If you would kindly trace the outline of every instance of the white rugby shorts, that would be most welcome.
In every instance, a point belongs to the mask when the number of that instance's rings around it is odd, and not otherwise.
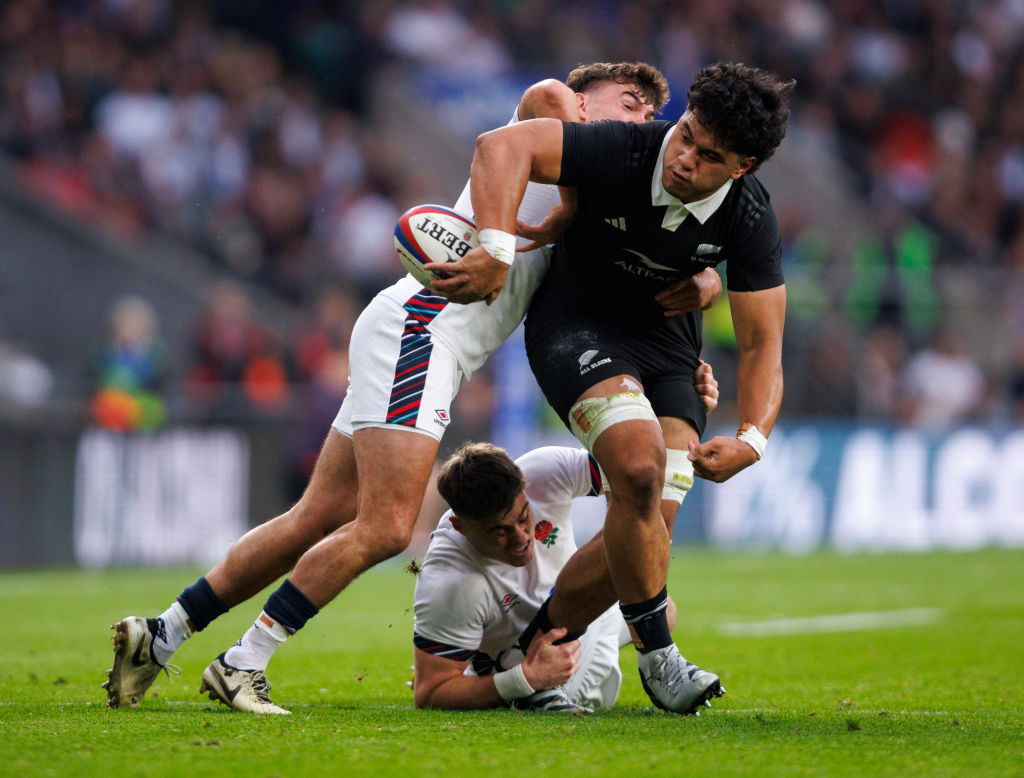
[[[353,329],[349,345],[350,376],[347,393],[332,426],[350,438],[356,429],[367,427],[403,429],[441,439],[451,419],[451,404],[465,378],[453,353],[433,337],[426,327],[448,302],[423,287],[402,305],[383,295],[377,295],[359,316]]]

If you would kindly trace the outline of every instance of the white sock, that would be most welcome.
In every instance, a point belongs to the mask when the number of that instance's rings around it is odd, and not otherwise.
[[[184,609],[176,599],[173,604],[162,614],[157,619],[161,626],[154,640],[152,649],[154,657],[159,664],[164,664],[182,644],[187,639],[193,634],[188,624],[188,616]]]
[[[274,652],[290,635],[284,627],[267,616],[265,612],[261,612],[260,616],[236,644],[227,651],[224,658],[225,663],[233,667],[246,670],[258,670],[265,671]]]

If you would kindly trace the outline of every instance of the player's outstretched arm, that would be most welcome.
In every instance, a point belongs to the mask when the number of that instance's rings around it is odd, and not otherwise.
[[[451,277],[431,283],[431,290],[457,303],[468,303],[483,299],[492,303],[503,287],[510,263],[514,258],[514,236],[516,229],[516,215],[529,180],[545,183],[556,183],[560,174],[562,145],[562,123],[554,119],[535,119],[503,127],[481,135],[477,140],[471,171],[471,198],[476,211],[475,219],[482,245],[470,251],[457,262],[424,266],[430,270],[441,270]],[[506,235],[512,245],[486,248],[488,235],[501,245]]]
[[[739,351],[739,364],[737,372],[737,389],[740,426],[736,438],[717,436],[702,444],[691,444],[689,458],[693,462],[695,475],[721,483],[761,458],[754,445],[739,437],[751,438],[751,431],[760,434],[762,441],[770,433],[780,408],[783,390],[783,378],[781,358],[786,296],[784,284],[774,288],[753,292],[732,292],[729,299]]]

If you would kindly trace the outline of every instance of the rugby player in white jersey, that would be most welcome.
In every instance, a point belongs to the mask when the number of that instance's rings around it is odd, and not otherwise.
[[[432,534],[417,581],[414,598],[415,706],[454,709],[493,708],[529,698],[535,710],[576,712],[614,705],[621,682],[618,657],[622,619],[613,607],[594,623],[579,641],[556,643],[567,631],[553,630],[534,643],[524,660],[507,667],[502,661],[548,596],[562,567],[576,550],[570,508],[573,498],[603,493],[598,465],[582,448],[547,447],[531,451],[513,462],[505,451],[487,442],[462,445],[445,463],[436,479],[439,492],[451,507]]]
[[[451,305],[407,277],[377,295],[357,320],[350,343],[350,387],[339,414],[328,433],[306,491],[291,509],[246,533],[208,573],[183,590],[165,611],[155,618],[127,617],[114,625],[115,660],[106,684],[109,705],[135,707],[162,669],[178,670],[167,661],[186,639],[219,616],[291,571],[243,637],[205,669],[201,689],[235,710],[282,715],[288,712],[271,702],[265,671],[273,651],[366,569],[401,552],[408,545],[456,391],[518,325],[549,263],[546,248],[521,253],[507,279],[504,293],[496,304]],[[525,92],[512,121],[548,117],[574,122],[613,119],[639,123],[650,121],[667,100],[668,90],[662,74],[648,64],[597,64],[575,70],[566,84],[553,80],[540,81]],[[561,201],[556,187],[541,187],[525,196],[521,216],[534,222]],[[693,309],[703,307],[721,292],[719,277],[712,270],[690,285]]]
[[[415,705],[422,708],[481,709],[510,705],[537,711],[577,713],[613,706],[623,679],[617,662],[625,624],[614,606],[599,617],[579,639],[565,642],[566,629],[553,629],[534,642],[524,658],[516,644],[548,596],[560,571],[576,549],[569,506],[576,497],[602,494],[604,488],[597,462],[583,449],[550,446],[534,450],[513,461],[505,451],[487,442],[462,445],[445,463],[437,479],[438,490],[451,507],[432,534],[417,581],[414,598]]]

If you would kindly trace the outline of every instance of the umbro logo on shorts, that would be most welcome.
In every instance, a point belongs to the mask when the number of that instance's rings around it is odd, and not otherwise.
[[[451,419],[449,414],[447,410],[441,409],[436,409],[435,411],[436,417],[433,421],[443,427],[447,426]]]

